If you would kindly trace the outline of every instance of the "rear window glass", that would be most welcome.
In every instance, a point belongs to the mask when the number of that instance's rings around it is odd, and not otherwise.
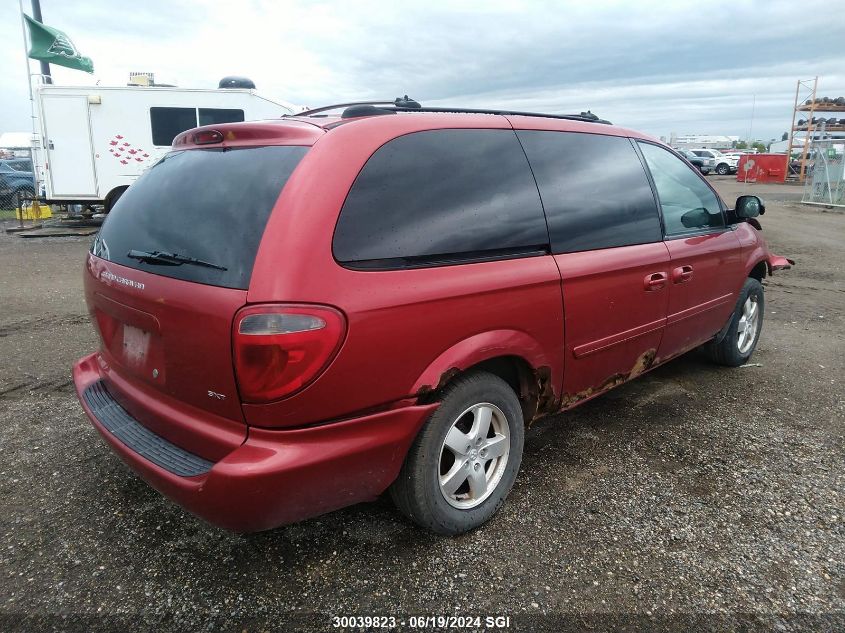
[[[112,262],[159,275],[217,286],[247,289],[258,246],[272,208],[291,173],[309,148],[297,146],[274,146],[253,148],[188,150],[170,153],[144,173],[122,196],[105,221],[92,250],[94,254]],[[130,250],[167,253],[196,258],[227,270],[187,263],[179,265],[145,262],[128,256]]]
[[[382,146],[367,162],[352,187],[340,215],[334,235],[333,250],[337,260],[357,267],[388,268],[437,264],[532,254],[547,248],[548,234],[538,192],[524,153],[513,130],[454,129],[418,132],[397,138]]]

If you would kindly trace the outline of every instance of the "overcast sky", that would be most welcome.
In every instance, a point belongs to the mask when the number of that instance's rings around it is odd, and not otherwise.
[[[590,110],[616,123],[667,138],[671,132],[748,135],[755,96],[753,136],[765,140],[778,137],[790,126],[796,80],[820,76],[820,96],[845,96],[845,14],[831,2],[801,1],[608,2],[585,0],[570,3],[486,0],[482,2],[411,2],[239,0],[41,0],[45,23],[66,31],[82,54],[93,58],[95,75],[53,66],[56,84],[125,85],[130,71],[154,71],[157,81],[195,88],[214,87],[223,75],[238,74],[252,78],[263,95],[309,106],[348,100],[393,98],[406,93],[425,104],[567,112]],[[17,1],[0,2],[0,132],[30,130],[26,69]]]

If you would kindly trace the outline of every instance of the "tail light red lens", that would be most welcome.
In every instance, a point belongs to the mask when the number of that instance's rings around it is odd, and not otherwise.
[[[253,403],[266,403],[291,395],[311,382],[326,368],[337,352],[344,338],[346,327],[345,317],[338,310],[325,306],[293,304],[271,304],[246,307],[237,313],[234,324],[233,341],[236,375],[242,401]]]

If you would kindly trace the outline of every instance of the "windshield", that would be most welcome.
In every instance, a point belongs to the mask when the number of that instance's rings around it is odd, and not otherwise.
[[[31,172],[32,170],[31,164],[29,161],[21,160],[16,161],[12,160],[4,163],[11,171],[26,172]]]
[[[155,274],[211,285],[244,289],[248,287],[258,246],[274,204],[291,173],[309,148],[296,145],[250,148],[186,150],[170,153],[144,173],[123,195],[109,214],[92,248],[92,253],[109,261]]]

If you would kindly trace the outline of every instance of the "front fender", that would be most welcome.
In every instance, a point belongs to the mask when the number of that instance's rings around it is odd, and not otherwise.
[[[443,352],[431,362],[416,382],[412,394],[421,395],[443,386],[456,374],[484,361],[503,356],[516,356],[527,362],[533,369],[548,368],[552,372],[551,385],[560,385],[562,368],[554,366],[538,341],[527,333],[518,330],[503,329],[484,332],[469,337],[458,342]]]
[[[745,262],[746,276],[750,275],[752,270],[761,263],[765,261],[766,274],[770,275],[776,270],[787,269],[796,264],[794,260],[779,256],[771,253],[766,242],[757,229],[747,222],[741,222],[736,226],[737,236],[743,249],[743,255]]]

